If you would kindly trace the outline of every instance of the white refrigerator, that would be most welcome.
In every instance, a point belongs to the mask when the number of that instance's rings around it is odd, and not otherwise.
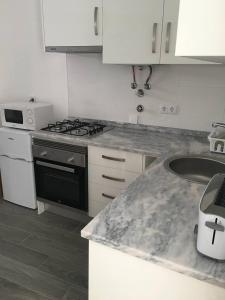
[[[35,184],[34,169],[32,153],[32,139],[29,131],[2,127],[0,130],[0,165],[2,181],[3,191],[3,196],[4,200],[26,207],[33,209],[37,208],[36,197]]]

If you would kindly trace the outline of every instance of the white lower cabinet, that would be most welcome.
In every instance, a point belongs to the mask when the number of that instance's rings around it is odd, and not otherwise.
[[[98,183],[94,182],[89,182],[89,215],[93,217],[97,215],[104,207],[111,203],[112,200],[116,198],[116,197],[123,189],[118,188],[118,189],[109,185],[102,185]]]
[[[88,163],[89,201],[89,216],[94,217],[106,206],[133,182],[154,159],[153,157],[143,155],[143,154],[129,152],[111,149],[92,146],[88,146],[88,151],[89,165]]]
[[[89,241],[89,300],[172,300],[225,300],[225,289],[194,278],[168,269],[150,261],[146,261],[95,242]]]

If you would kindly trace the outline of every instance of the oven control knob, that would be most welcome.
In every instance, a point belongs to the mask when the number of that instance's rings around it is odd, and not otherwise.
[[[27,111],[28,115],[32,115],[33,113],[32,109],[28,109]]]
[[[47,155],[47,151],[44,151],[40,153],[40,156],[46,157]]]
[[[69,163],[73,163],[74,161],[74,157],[70,157],[67,161]]]
[[[32,118],[28,118],[27,121],[28,124],[33,124],[33,119]]]

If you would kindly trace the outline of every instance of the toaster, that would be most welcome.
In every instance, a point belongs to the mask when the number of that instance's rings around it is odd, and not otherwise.
[[[208,184],[200,202],[199,210],[198,234],[197,239],[197,250],[204,255],[219,260],[225,260],[225,174],[216,174],[210,181]]]

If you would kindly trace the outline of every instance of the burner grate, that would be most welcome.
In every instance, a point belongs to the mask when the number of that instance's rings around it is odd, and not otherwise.
[[[66,119],[62,121],[58,121],[54,124],[50,123],[47,127],[42,129],[42,130],[56,133],[65,134],[81,137],[86,136],[92,136],[103,131],[106,126],[101,124],[95,123],[89,123],[81,121],[78,119],[72,120],[68,120]]]

